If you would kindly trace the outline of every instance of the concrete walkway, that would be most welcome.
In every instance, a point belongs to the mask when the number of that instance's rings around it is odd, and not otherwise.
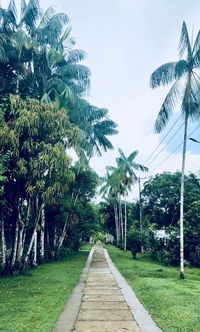
[[[157,332],[161,331],[155,324],[147,312],[139,302],[132,290],[118,271],[101,245],[95,247],[88,260],[86,267],[81,277],[81,282],[77,285],[60,318],[57,323],[53,332],[110,332]]]

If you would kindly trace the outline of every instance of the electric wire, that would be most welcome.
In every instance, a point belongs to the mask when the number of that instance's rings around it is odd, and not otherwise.
[[[161,161],[150,173],[151,174],[156,170],[167,160],[172,156],[170,155],[174,155],[172,154],[177,151],[179,147],[181,147],[183,145],[184,141],[183,141],[177,146],[176,147],[166,158],[163,158],[165,159]],[[199,124],[194,130],[187,135],[187,138],[188,140],[189,136],[193,134],[200,126]]]
[[[153,159],[154,160],[149,161],[151,162],[147,164],[147,166],[148,168],[150,164],[151,165],[154,161],[161,153],[162,152],[167,148],[167,144],[169,144],[181,129],[184,125],[184,123],[181,124],[181,125],[176,131],[173,135],[167,142],[163,147],[156,155]]]
[[[181,117],[181,115],[180,115],[173,125],[166,134],[158,145],[153,151],[150,155],[144,162],[143,164],[146,164],[151,158],[158,149],[159,147],[162,143],[172,130],[175,126]]]

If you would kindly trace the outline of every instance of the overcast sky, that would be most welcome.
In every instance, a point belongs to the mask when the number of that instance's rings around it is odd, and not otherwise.
[[[200,26],[200,1],[195,0],[61,0],[41,0],[41,7],[53,6],[56,10],[64,12],[68,14],[72,28],[72,35],[77,39],[76,47],[85,50],[88,55],[86,63],[92,71],[90,96],[89,101],[99,107],[107,107],[111,118],[119,124],[119,134],[111,139],[116,149],[104,154],[102,158],[93,158],[91,165],[101,175],[105,174],[105,165],[114,165],[118,146],[127,154],[139,148],[138,162],[144,162],[159,143],[163,136],[154,134],[154,124],[156,117],[166,93],[166,89],[151,90],[149,86],[150,75],[160,64],[179,59],[177,50],[182,22],[186,21],[190,34],[195,36]],[[181,150],[179,149],[165,162],[160,167],[159,165],[175,148],[182,139],[183,133],[179,133],[174,141],[170,142],[165,149],[148,168],[154,173],[166,170],[173,171],[181,168]],[[200,145],[188,142],[187,169],[197,170],[199,157]],[[198,130],[192,135],[200,140],[200,131]],[[198,124],[190,125],[189,131],[194,129]],[[4,6],[9,1],[5,0],[1,2]],[[181,124],[181,119],[174,130]]]

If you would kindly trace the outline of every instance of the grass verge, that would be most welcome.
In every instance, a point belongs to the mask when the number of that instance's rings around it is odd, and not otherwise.
[[[80,274],[86,262],[88,252],[79,252],[62,261],[45,264],[38,267],[37,269],[31,270],[29,274],[15,277],[4,277],[0,278],[0,331],[7,332],[50,332],[55,324],[56,320],[63,309],[64,305],[76,283],[78,282]]]
[[[141,256],[137,260],[133,260],[130,252],[124,252],[117,248],[110,245],[106,247],[112,260],[122,274],[133,289],[140,301],[149,312],[160,328],[165,332],[200,332],[200,269],[186,269],[186,277],[183,281],[179,279],[179,272],[177,268],[163,266],[157,263],[150,261],[146,258]]]
[[[95,244],[89,243],[84,243],[83,245],[82,243],[80,250],[86,250],[90,251],[94,245]]]

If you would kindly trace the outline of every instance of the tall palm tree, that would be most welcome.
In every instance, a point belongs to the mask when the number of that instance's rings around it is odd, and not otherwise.
[[[186,25],[183,21],[179,46],[179,53],[180,59],[176,62],[170,62],[163,65],[158,68],[152,73],[150,82],[152,88],[155,88],[172,84],[170,89],[161,107],[155,123],[155,130],[159,133],[165,128],[171,115],[173,110],[180,104],[181,113],[184,119],[184,135],[182,159],[182,174],[181,181],[180,204],[180,278],[184,278],[184,234],[183,230],[184,208],[184,184],[185,168],[186,146],[187,136],[188,120],[191,119],[193,120],[199,118],[200,113],[199,110],[199,99],[198,97],[200,85],[199,69],[200,67],[200,32],[199,32],[193,45],[190,39]],[[183,55],[185,55],[185,59],[183,59]]]
[[[147,172],[148,168],[142,165],[135,162],[135,158],[136,158],[138,154],[137,150],[133,151],[130,155],[126,157],[125,153],[120,149],[118,149],[120,155],[117,159],[118,171],[121,176],[121,179],[123,187],[123,191],[125,202],[125,208],[124,229],[124,250],[126,250],[126,244],[127,224],[127,220],[126,201],[127,195],[130,190],[132,186],[137,180],[138,178],[135,172],[136,171],[140,171]]]

